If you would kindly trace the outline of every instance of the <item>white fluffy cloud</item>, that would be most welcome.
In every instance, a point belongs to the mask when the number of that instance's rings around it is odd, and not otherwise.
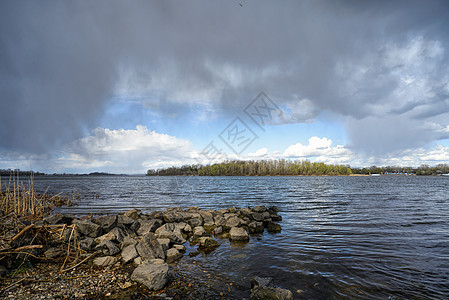
[[[101,128],[94,129],[93,135],[78,140],[67,146],[68,159],[75,168],[79,163],[79,168],[83,169],[87,161],[93,163],[98,168],[102,168],[113,172],[140,173],[152,166],[174,164],[190,160],[194,154],[189,141],[180,139],[166,134],[161,134],[154,131],[150,131],[147,127],[139,125],[135,130],[113,130]]]
[[[349,163],[353,159],[354,155],[350,150],[341,145],[332,146],[332,140],[325,137],[321,138],[314,136],[309,139],[307,146],[300,143],[295,144],[290,146],[284,151],[283,156],[287,158],[294,158],[309,159],[315,161],[321,161],[329,163]]]
[[[262,149],[258,149],[256,152],[252,153],[248,153],[249,158],[250,157],[259,158],[263,158],[267,156],[268,154],[268,149],[266,148],[260,148]]]
[[[151,131],[147,127],[138,125],[136,129],[128,130],[123,129],[115,130],[104,128],[98,128],[93,131],[92,135],[79,139],[65,146],[63,151],[42,156],[9,153],[0,158],[0,168],[10,168],[33,169],[49,173],[53,172],[86,173],[96,171],[119,173],[144,173],[150,168],[171,166],[194,162],[192,158],[197,154],[192,148],[190,142],[176,137]]]

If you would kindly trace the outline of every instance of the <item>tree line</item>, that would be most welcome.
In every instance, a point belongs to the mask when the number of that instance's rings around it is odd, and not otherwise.
[[[285,176],[304,175],[308,176],[315,175],[349,175],[353,173],[348,166],[342,165],[327,164],[320,162],[311,162],[307,160],[299,161],[292,161],[281,159],[280,160],[238,161],[229,161],[208,165],[186,165],[179,167],[172,167],[153,170],[148,170],[147,175],[150,176],[234,176]]]
[[[396,175],[401,175],[405,174],[414,175],[434,175],[449,174],[449,165],[445,164],[439,164],[432,167],[426,164],[424,164],[418,167],[410,167],[392,166],[380,167],[374,166],[362,168],[351,168],[353,174],[361,174],[366,175],[373,174]]]
[[[171,167],[153,170],[153,169],[148,170],[147,175],[150,176],[288,176],[303,175],[307,176],[320,175],[349,175],[353,174],[368,175],[372,174],[395,175],[434,175],[449,174],[449,165],[445,164],[439,164],[432,167],[428,165],[424,164],[419,167],[412,167],[390,166],[381,167],[375,166],[360,168],[352,168],[347,165],[341,165],[327,164],[320,162],[311,162],[307,160],[297,161],[292,161],[283,159],[275,160],[241,161],[237,160],[207,165],[193,164],[195,165],[186,165],[179,167]]]

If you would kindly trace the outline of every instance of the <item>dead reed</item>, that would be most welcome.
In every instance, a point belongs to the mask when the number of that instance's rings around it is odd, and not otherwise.
[[[33,173],[28,179],[27,185],[20,180],[19,172],[18,174],[12,173],[7,182],[3,183],[0,176],[0,215],[5,216],[11,215],[20,216],[23,218],[40,218],[51,213],[54,208],[63,205],[73,205],[75,198],[75,194],[71,197],[64,197],[59,194],[51,196],[46,193],[42,194],[36,194],[34,187],[34,177]]]

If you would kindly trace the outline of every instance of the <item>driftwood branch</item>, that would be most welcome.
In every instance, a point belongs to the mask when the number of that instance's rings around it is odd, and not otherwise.
[[[32,225],[29,225],[24,228],[17,234],[11,239],[10,243],[11,243],[15,240],[17,239],[22,235],[28,230],[34,227],[34,224],[30,224]]]
[[[14,252],[18,252],[24,250],[38,249],[42,249],[43,247],[43,245],[30,245],[21,247],[15,249]]]

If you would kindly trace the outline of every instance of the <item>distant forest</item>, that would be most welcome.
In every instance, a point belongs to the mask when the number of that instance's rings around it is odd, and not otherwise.
[[[186,176],[261,176],[303,175],[348,175],[352,174],[351,170],[348,166],[327,164],[307,161],[290,161],[282,159],[278,160],[243,161],[230,161],[209,165],[187,165],[179,167],[173,167],[155,170],[148,170],[147,176],[169,176],[173,175]]]
[[[354,174],[365,175],[373,174],[400,175],[406,174],[411,175],[434,175],[449,174],[449,167],[446,163],[431,167],[427,165],[423,165],[417,168],[392,166],[382,167],[373,166],[366,168],[352,168],[347,165],[341,165],[327,164],[320,162],[311,162],[307,160],[297,161],[291,161],[283,159],[277,160],[241,161],[228,161],[221,163],[206,165],[186,165],[179,167],[171,167],[159,169],[151,169],[147,171],[147,176],[291,176],[300,175],[309,176],[338,175],[350,175]]]

